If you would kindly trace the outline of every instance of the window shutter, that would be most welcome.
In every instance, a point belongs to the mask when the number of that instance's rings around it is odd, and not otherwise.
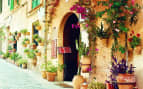
[[[8,7],[10,4],[10,0],[8,0]]]
[[[13,10],[14,8],[14,0],[11,0],[11,4],[10,2],[11,6],[10,4],[10,10]]]
[[[40,0],[37,0],[38,4],[36,5],[40,5]]]
[[[0,14],[2,11],[2,0],[0,0]]]

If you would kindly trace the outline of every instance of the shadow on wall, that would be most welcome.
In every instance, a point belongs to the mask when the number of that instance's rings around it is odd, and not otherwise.
[[[138,89],[143,89],[143,53],[142,55],[136,56],[135,55],[133,63],[135,67],[136,67],[135,72],[137,79],[137,83]]]

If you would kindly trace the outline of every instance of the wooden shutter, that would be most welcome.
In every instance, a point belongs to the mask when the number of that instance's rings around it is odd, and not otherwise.
[[[0,14],[2,11],[2,0],[0,0]]]
[[[13,10],[14,8],[14,0],[11,0],[10,6],[10,10]]]

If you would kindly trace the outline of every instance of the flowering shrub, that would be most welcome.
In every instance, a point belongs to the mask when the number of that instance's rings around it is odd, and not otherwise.
[[[131,47],[134,48],[139,45],[140,45],[141,41],[140,34],[139,33],[135,35],[133,30],[131,34],[130,33],[130,38],[128,40],[130,44]]]

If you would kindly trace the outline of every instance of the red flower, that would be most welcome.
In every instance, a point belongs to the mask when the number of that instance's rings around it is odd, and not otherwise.
[[[129,35],[132,36],[132,34]]]
[[[131,38],[129,38],[128,41],[130,42],[134,39]]]
[[[134,33],[134,31],[132,30],[133,35]]]
[[[137,37],[140,37],[140,34],[138,32]]]

